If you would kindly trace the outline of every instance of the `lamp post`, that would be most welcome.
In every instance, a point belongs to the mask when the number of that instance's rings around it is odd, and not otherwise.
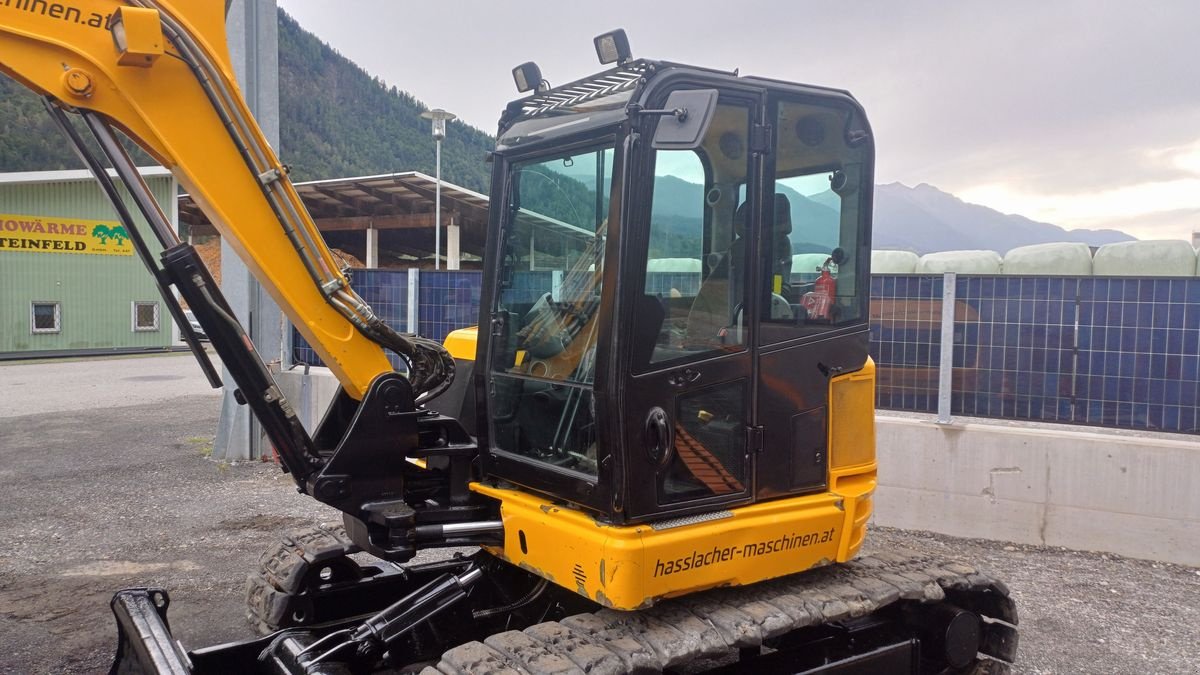
[[[439,108],[421,114],[422,118],[432,120],[432,134],[435,141],[436,154],[435,233],[435,270],[440,269],[441,230],[440,205],[441,182],[440,171],[440,151],[441,143],[446,134],[446,122],[456,119],[456,115]]]

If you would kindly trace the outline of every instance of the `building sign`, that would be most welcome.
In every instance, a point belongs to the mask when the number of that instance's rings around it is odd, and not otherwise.
[[[55,253],[63,253],[128,256],[134,254],[128,231],[119,222],[82,219],[43,217],[23,215],[0,214],[0,253],[9,251]]]

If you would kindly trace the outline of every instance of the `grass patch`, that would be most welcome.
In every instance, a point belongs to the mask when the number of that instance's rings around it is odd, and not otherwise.
[[[194,447],[195,447],[201,456],[207,458],[211,457],[213,450],[213,437],[188,437],[185,441]]]

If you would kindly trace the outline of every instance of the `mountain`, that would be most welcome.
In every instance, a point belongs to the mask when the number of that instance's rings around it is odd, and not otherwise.
[[[788,198],[793,229],[789,236],[793,254],[817,252],[827,253],[838,244],[840,228],[840,198],[830,191],[807,197],[785,185],[777,185],[777,193],[784,195]]]
[[[969,203],[927,184],[910,187],[898,183],[877,186],[875,194],[873,248],[910,250],[920,254],[939,251],[986,249],[1003,254],[1013,248],[1025,245],[1056,242],[1082,242],[1091,246],[1133,240],[1132,236],[1116,230],[1067,230],[1055,225],[1035,221],[1019,215],[1007,215],[984,206]]]
[[[435,150],[428,121],[419,118],[427,107],[406,93],[375,78],[298,25],[294,19],[279,10],[280,124],[280,158],[292,168],[292,180],[300,181],[416,170],[432,175],[435,170]],[[70,169],[84,167],[50,120],[38,98],[8,78],[0,74],[0,172]],[[451,122],[442,145],[442,176],[448,181],[486,194],[491,173],[483,158],[495,143],[488,134],[459,122]],[[143,154],[138,163],[150,161]]]
[[[292,179],[299,181],[416,170],[434,174],[434,149],[428,122],[419,115],[428,108],[408,94],[372,76],[308,32],[281,10],[279,14],[280,71],[281,159],[292,167]],[[924,183],[913,188],[894,182],[876,187],[874,249],[907,249],[919,253],[960,249],[990,249],[1002,253],[1021,245],[1060,241],[1081,241],[1092,246],[1133,239],[1118,230],[1069,230],[968,203]],[[0,172],[83,168],[59,134],[37,97],[0,74]],[[661,238],[650,245],[657,255],[668,255],[696,248],[695,231],[703,196],[702,187],[671,176],[658,179],[655,213],[661,224]],[[793,252],[826,251],[837,241],[839,197],[828,191],[806,196],[782,185],[779,190],[789,198],[794,228],[791,237]],[[452,121],[442,148],[442,174],[446,180],[486,194],[490,171],[483,158],[494,142],[486,132]],[[150,161],[138,152],[139,163]]]
[[[1003,254],[1012,248],[1032,244],[1056,242],[1083,242],[1090,246],[1132,240],[1131,236],[1116,230],[1068,230],[1017,215],[1006,215],[984,206],[966,203],[953,195],[923,183],[914,188],[895,183],[875,187],[873,248],[910,250],[920,254],[939,251],[987,249]],[[654,211],[657,239],[651,242],[652,256],[692,256],[699,246],[694,233],[698,231],[703,187],[672,176],[656,177]],[[807,196],[780,184],[776,191],[789,199],[793,228],[790,237],[793,253],[826,252],[837,245],[839,238],[840,197],[828,190]]]

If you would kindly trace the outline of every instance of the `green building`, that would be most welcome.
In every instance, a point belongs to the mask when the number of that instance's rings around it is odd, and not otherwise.
[[[85,170],[0,174],[0,359],[160,351],[170,348],[177,341],[177,331],[146,268],[134,251],[128,234],[92,176]],[[168,170],[157,167],[140,170],[171,223],[177,223],[176,182]],[[162,248],[138,214],[138,229],[156,255]],[[126,199],[130,212],[138,213],[131,200]]]

